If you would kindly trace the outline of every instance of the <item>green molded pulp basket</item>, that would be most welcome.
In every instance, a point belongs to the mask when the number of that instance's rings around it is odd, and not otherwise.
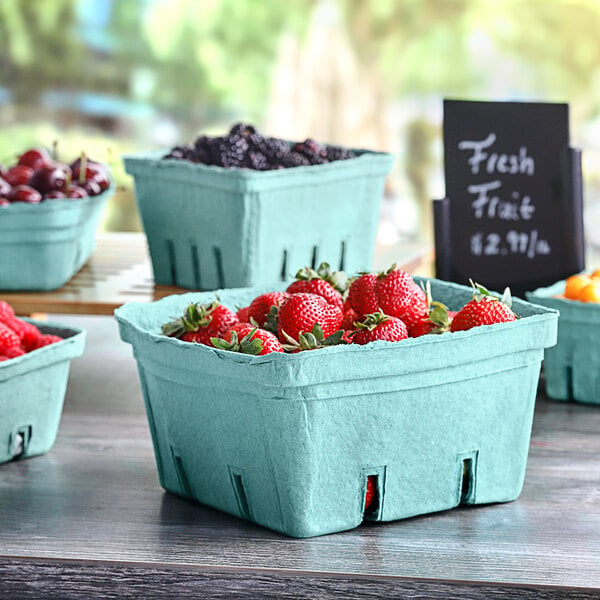
[[[375,239],[385,178],[392,166],[393,155],[364,151],[356,158],[319,165],[260,172],[251,170],[201,165],[182,160],[166,160],[161,158],[167,150],[124,156],[126,171],[134,176],[137,202],[147,237],[156,282],[191,289],[209,289],[256,286],[289,279],[291,268],[301,265],[318,265],[326,256],[334,267],[354,271],[371,269]]]
[[[556,342],[557,312],[515,299],[516,321],[462,332],[426,336],[397,343],[377,342],[366,346],[350,345],[292,354],[272,354],[255,358],[160,336],[160,324],[181,313],[188,303],[213,300],[214,292],[172,296],[150,304],[130,303],[116,310],[122,339],[132,344],[137,361],[161,485],[167,490],[295,537],[308,537],[355,528],[366,518],[378,521],[389,521],[451,508],[461,504],[479,504],[514,500],[522,489],[543,349]],[[472,288],[432,280],[433,295],[455,311],[472,297]],[[244,306],[267,288],[218,291],[221,302],[229,306]],[[378,498],[375,509],[363,515],[367,476],[376,475]]]
[[[546,350],[544,358],[544,376],[547,396],[557,400],[572,400],[592,404],[600,404],[600,304],[587,303],[555,297],[564,294],[565,281],[559,281],[551,286],[538,289],[527,294],[528,299],[541,305],[558,310],[560,314],[558,322],[558,345]]]
[[[53,324],[31,321],[44,333],[51,333],[64,338],[63,340],[8,361],[0,362],[0,464],[17,458],[27,458],[48,452],[54,444],[58,430],[67,383],[70,360],[81,355],[84,348],[85,332],[79,329]]]
[[[103,207],[114,192],[114,186],[99,195],[82,199],[57,199],[45,201],[39,204],[14,203],[6,207],[0,207],[0,290],[53,290],[61,287],[73,277],[89,259],[95,247],[95,233]]]

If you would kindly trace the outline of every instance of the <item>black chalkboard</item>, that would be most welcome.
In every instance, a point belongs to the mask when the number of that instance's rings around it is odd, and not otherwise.
[[[569,147],[569,113],[567,104],[508,102],[485,102],[444,100],[444,159],[446,199],[434,202],[434,218],[437,277],[465,284],[470,278],[496,291],[508,285],[515,294],[557,281],[584,268],[584,250],[580,151]]]

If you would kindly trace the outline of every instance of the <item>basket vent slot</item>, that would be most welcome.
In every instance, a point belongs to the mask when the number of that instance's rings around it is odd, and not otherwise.
[[[565,367],[566,388],[567,396],[568,398],[572,399],[574,398],[573,391],[573,369],[572,365],[568,365],[570,366]]]
[[[340,259],[339,266],[339,270],[344,270],[345,264],[346,246],[346,242],[342,240],[341,245]]]
[[[32,436],[32,425],[24,425],[13,432],[10,441],[10,453],[14,461],[17,460],[25,456]]]
[[[181,457],[176,454],[172,446],[171,449],[180,489],[183,496],[189,498],[193,498],[193,494],[192,491],[187,474],[186,474]]]
[[[221,248],[214,246],[213,251],[215,260],[217,276],[218,286],[220,288],[225,288],[225,279],[223,266]]]
[[[378,467],[367,467],[363,468],[361,477],[362,509],[363,520],[370,521],[381,521],[383,513],[384,494],[386,474],[386,466],[380,466]]]
[[[232,483],[238,506],[239,512],[241,517],[248,520],[252,520],[250,509],[242,474],[235,471],[230,466],[230,474]]]
[[[202,289],[201,280],[200,265],[198,248],[195,244],[191,246],[191,255],[195,287],[198,289]]]
[[[472,455],[462,459],[462,469],[460,483],[459,505],[469,505],[475,503],[475,487],[476,479],[475,479],[477,459],[477,452]]]
[[[288,252],[287,250],[283,250],[283,258],[281,272],[281,279],[282,281],[286,281],[287,277],[287,266]]]
[[[169,262],[170,268],[171,283],[176,286],[177,276],[177,270],[174,243],[172,240],[167,240],[167,254]]]
[[[315,269],[317,265],[318,255],[318,246],[314,245],[316,246],[313,246],[311,261],[311,269]]]

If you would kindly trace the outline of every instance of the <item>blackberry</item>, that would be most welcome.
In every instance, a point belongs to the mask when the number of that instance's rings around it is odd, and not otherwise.
[[[239,167],[244,165],[249,146],[248,143],[243,136],[230,134],[229,136],[220,139],[222,140],[219,146],[220,150],[220,166],[227,167]]]
[[[294,151],[290,151],[283,156],[280,160],[279,163],[282,167],[287,168],[302,166],[307,166],[311,164],[308,158],[302,154]]]
[[[263,140],[261,151],[267,158],[271,164],[279,164],[282,157],[290,152],[290,144],[286,141],[278,138],[268,137]]]
[[[272,167],[269,162],[263,153],[259,152],[249,151],[245,165],[249,168],[256,170],[268,170]]]
[[[303,142],[297,143],[292,147],[292,151],[301,153],[308,158],[311,164],[322,164],[328,162],[326,147],[310,138],[308,138]]]
[[[254,126],[247,124],[242,123],[238,123],[231,128],[229,132],[229,136],[249,136],[255,134],[256,130]]]
[[[193,155],[193,149],[189,146],[183,145],[181,146],[176,146],[166,155],[162,158],[168,159],[169,158],[184,160],[191,160]]]
[[[352,150],[338,146],[326,145],[326,155],[328,160],[330,161],[345,160],[356,157],[356,155]]]

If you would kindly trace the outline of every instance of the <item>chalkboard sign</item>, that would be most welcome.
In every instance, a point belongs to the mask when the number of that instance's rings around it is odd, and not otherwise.
[[[584,253],[580,151],[569,147],[569,121],[568,104],[508,102],[478,102],[445,100],[444,105],[444,156],[446,199],[434,202],[434,217],[437,277],[465,284],[470,278],[497,291],[508,285],[515,294],[557,281],[584,268]]]

